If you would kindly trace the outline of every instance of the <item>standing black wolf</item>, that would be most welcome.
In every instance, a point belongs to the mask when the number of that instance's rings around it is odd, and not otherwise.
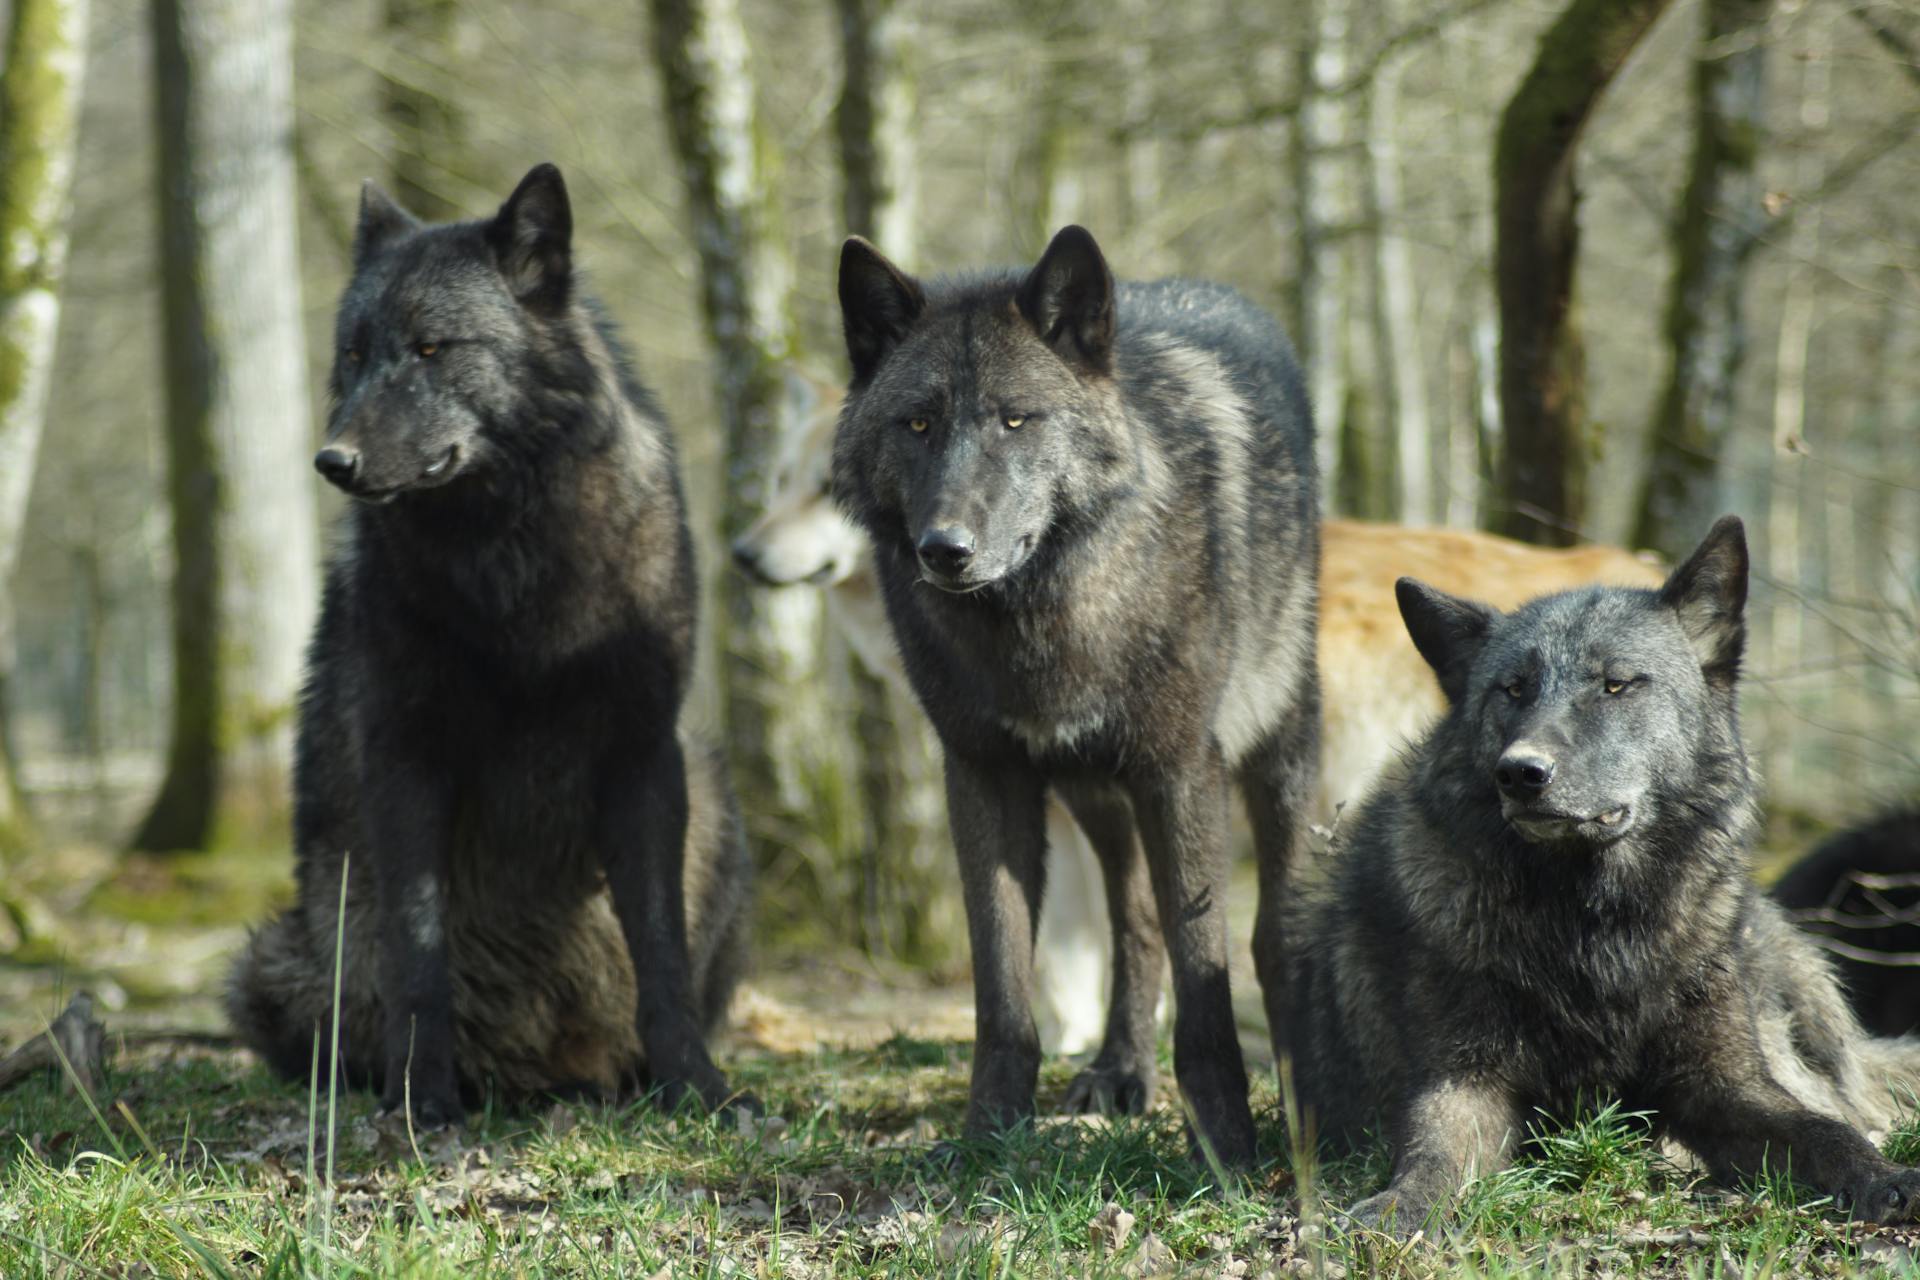
[[[573,278],[570,205],[557,168],[534,168],[494,219],[424,228],[370,185],[363,195],[352,280],[340,305],[328,440],[315,465],[356,500],[328,571],[301,710],[295,770],[298,903],[256,935],[233,975],[228,1009],[242,1036],[283,1073],[304,1076],[328,1021],[343,862],[348,880],[341,1037],[344,1069],[426,1124],[450,1122],[488,1081],[510,1093],[569,1087],[613,1089],[639,1074],[667,1094],[719,1105],[729,1090],[705,1049],[705,1033],[725,1009],[738,963],[749,872],[720,761],[675,731],[692,659],[695,579],[673,448],[665,421]]]
[[[978,1015],[967,1131],[975,1135],[1031,1114],[1039,1053],[1029,997],[1034,923],[1044,885],[1043,793],[1051,785],[1065,798],[1103,859],[1116,944],[1111,1013],[1103,1049],[1069,1094],[1070,1104],[1140,1110],[1150,1097],[1161,931],[1171,958],[1176,1001],[1175,1070],[1202,1139],[1222,1161],[1244,1165],[1254,1154],[1246,1077],[1229,1002],[1225,921],[1228,780],[1237,775],[1245,791],[1262,866],[1260,934],[1275,934],[1281,885],[1312,789],[1318,721],[1314,633],[1318,525],[1309,410],[1289,347],[1271,319],[1226,287],[1185,281],[1116,285],[1092,236],[1068,226],[1030,271],[946,279],[922,286],[856,237],[843,250],[839,286],[853,376],[834,446],[835,497],[871,536],[889,616],[913,686],[945,745],[949,813],[968,909]]]
[[[1740,738],[1735,705],[1749,562],[1740,521],[1724,518],[1661,589],[1594,588],[1541,598],[1507,616],[1402,578],[1397,591],[1407,627],[1452,703],[1445,718],[1376,789],[1352,824],[1326,884],[1296,895],[1301,927],[1288,939],[1296,994],[1290,1044],[1302,1106],[1327,1135],[1349,1139],[1382,1122],[1396,1155],[1391,1185],[1352,1210],[1359,1222],[1413,1231],[1468,1177],[1502,1165],[1536,1109],[1563,1117],[1601,1093],[1649,1110],[1721,1179],[1783,1169],[1859,1214],[1881,1220],[1911,1216],[1920,1200],[1920,1172],[1888,1162],[1861,1131],[1888,1124],[1897,1087],[1912,1088],[1920,1046],[1865,1036],[1816,946],[1752,885],[1748,862],[1758,823],[1756,787]]]

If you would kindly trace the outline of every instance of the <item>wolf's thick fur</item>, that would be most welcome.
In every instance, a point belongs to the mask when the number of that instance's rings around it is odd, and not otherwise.
[[[1322,523],[1318,654],[1323,716],[1314,818],[1329,822],[1339,804],[1358,799],[1399,749],[1422,733],[1446,706],[1438,684],[1406,634],[1393,595],[1394,580],[1407,573],[1448,591],[1509,608],[1537,595],[1592,584],[1658,586],[1662,574],[1645,560],[1616,547],[1541,548],[1478,531],[1420,528],[1330,518]],[[781,444],[765,514],[734,543],[734,557],[745,573],[772,587],[816,586],[827,590],[828,616],[866,666],[908,697],[911,691],[881,601],[868,538],[834,507],[828,485],[837,394]],[[1098,857],[1057,796],[1048,795],[1048,890],[1036,941],[1036,1002],[1042,1041],[1050,1051],[1072,1053],[1098,1042],[1108,1018],[1109,925],[1103,895],[1078,891],[1101,880]]]
[[[1144,1107],[1153,1080],[1152,1011],[1157,993],[1156,910],[1173,966],[1176,1072],[1200,1138],[1230,1165],[1251,1161],[1254,1136],[1228,990],[1225,925],[1227,784],[1236,774],[1246,794],[1262,863],[1261,932],[1277,931],[1280,892],[1311,794],[1319,709],[1313,657],[1318,524],[1309,413],[1295,362],[1273,321],[1227,288],[1186,281],[1116,286],[1090,235],[1066,228],[1031,271],[919,284],[857,239],[843,251],[839,287],[854,375],[835,440],[835,497],[873,539],[878,579],[911,684],[945,745],[950,819],[968,905],[978,1029],[967,1130],[979,1134],[1031,1114],[1039,1048],[1030,1006],[1033,934],[1044,882],[1044,801],[1049,786],[1065,797],[1106,865],[1116,944],[1114,1017],[1101,1052],[1075,1088],[1090,1106]]]
[[[1381,1128],[1396,1156],[1391,1186],[1352,1210],[1359,1222],[1413,1231],[1469,1176],[1501,1165],[1537,1111],[1564,1118],[1599,1094],[1657,1113],[1658,1122],[1724,1179],[1780,1167],[1870,1218],[1909,1217],[1920,1197],[1920,1173],[1887,1162],[1861,1131],[1887,1125],[1897,1088],[1913,1087],[1920,1051],[1864,1035],[1815,945],[1754,888],[1747,864],[1759,822],[1755,782],[1738,733],[1736,690],[1748,560],[1740,522],[1726,519],[1658,591],[1596,588],[1537,599],[1508,616],[1404,579],[1398,593],[1409,631],[1451,699],[1446,717],[1385,777],[1347,829],[1324,883],[1299,892],[1286,956],[1293,992],[1288,1046],[1302,1110],[1321,1135],[1344,1140]]]
[[[1859,1019],[1870,1031],[1883,1036],[1905,1035],[1920,1028],[1920,971],[1911,958],[1920,953],[1920,925],[1910,918],[1920,898],[1920,808],[1907,806],[1827,838],[1784,873],[1768,892],[1799,925],[1822,938]],[[1888,878],[1895,883],[1869,888],[1863,879]]]
[[[703,1038],[725,1008],[740,959],[749,879],[744,847],[722,763],[676,729],[692,660],[695,578],[671,435],[655,403],[632,376],[611,332],[573,287],[570,207],[557,169],[535,168],[493,220],[423,228],[370,186],[363,199],[353,275],[341,305],[328,441],[316,465],[356,499],[328,569],[301,708],[295,769],[297,903],[255,936],[231,977],[228,1010],[241,1035],[283,1073],[306,1075],[317,1035],[326,1054],[341,876],[348,880],[340,1036],[344,1071],[427,1124],[457,1120],[467,1099],[490,1085],[512,1094],[559,1088],[616,1089],[633,1077],[716,1105],[728,1095]]]

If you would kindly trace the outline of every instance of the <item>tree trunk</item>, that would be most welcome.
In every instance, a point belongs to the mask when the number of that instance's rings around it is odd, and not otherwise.
[[[921,961],[951,940],[931,936],[925,903],[941,891],[921,870],[915,851],[944,842],[944,823],[919,821],[910,797],[937,782],[937,756],[910,750],[909,735],[928,732],[915,707],[894,697],[880,672],[868,670],[849,649],[850,682],[863,810],[864,861],[859,904],[863,947],[871,953]],[[910,41],[896,0],[837,0],[844,78],[836,113],[845,231],[867,237],[896,261],[911,265],[917,249],[916,170],[914,163],[914,91],[906,54]],[[908,766],[915,760],[936,765],[915,777]]]
[[[465,116],[441,82],[439,71],[454,50],[461,0],[384,0],[381,76],[381,111],[394,138],[390,166],[394,195],[407,210],[432,221],[452,220],[477,212],[463,208],[449,193],[448,172],[465,140]]]
[[[1577,317],[1575,278],[1579,234],[1575,161],[1582,132],[1595,104],[1669,0],[1573,0],[1543,37],[1535,62],[1503,113],[1495,148],[1496,279],[1501,321],[1500,374],[1503,430],[1498,528],[1513,537],[1556,546],[1573,543],[1584,516],[1584,472],[1589,447],[1584,406],[1584,353]]]
[[[1719,477],[1727,437],[1733,428],[1737,380],[1747,341],[1742,309],[1745,266],[1764,225],[1757,160],[1765,131],[1766,34],[1773,0],[1705,0],[1703,45],[1694,69],[1693,100],[1695,137],[1689,178],[1674,235],[1675,264],[1665,328],[1672,355],[1669,376],[1654,418],[1632,544],[1678,558],[1700,536],[1724,506]]]
[[[917,251],[917,219],[914,206],[918,172],[913,160],[915,99],[911,71],[907,63],[908,33],[896,0],[837,0],[844,78],[835,118],[843,181],[842,205],[846,231],[867,237],[893,260],[911,268]]]
[[[1349,63],[1352,13],[1349,0],[1303,0],[1297,21],[1303,36],[1296,48],[1295,79],[1300,99],[1291,134],[1289,165],[1294,204],[1295,271],[1290,325],[1315,413],[1317,456],[1324,494],[1338,497],[1343,491],[1343,455],[1352,443],[1347,434],[1346,309],[1338,239],[1353,219],[1354,194],[1341,150],[1350,137],[1350,106],[1331,90],[1346,78]]]
[[[13,0],[0,79],[0,851],[27,838],[28,819],[15,756],[8,700],[16,653],[11,581],[19,556],[29,494],[44,423],[60,308],[60,288],[66,262],[72,183],[88,37],[89,0]]]
[[[1769,746],[1766,773],[1772,792],[1784,800],[1794,794],[1803,773],[1802,753],[1791,748],[1799,725],[1793,687],[1779,678],[1801,666],[1806,657],[1808,612],[1801,597],[1807,537],[1804,521],[1813,485],[1808,458],[1808,377],[1820,283],[1818,261],[1824,229],[1822,204],[1816,201],[1796,211],[1790,234],[1786,285],[1779,307],[1772,420],[1774,463],[1768,503],[1765,560],[1771,581],[1767,642],[1757,675],[1771,679],[1770,720],[1783,731],[1758,735]],[[1819,143],[1829,123],[1832,93],[1832,17],[1815,14],[1809,24],[1809,47],[1802,64],[1798,122],[1808,136],[1794,167],[1794,187],[1799,194],[1817,191],[1825,176],[1824,149]]]
[[[292,110],[291,10],[289,0],[152,0],[159,150],[169,498],[173,517],[174,707],[165,781],[133,844],[148,851],[201,848],[215,840],[276,832],[284,819],[292,721],[304,645],[317,596],[317,535],[309,453],[312,446],[295,228]]]
[[[1376,253],[1374,302],[1375,346],[1381,357],[1382,415],[1395,441],[1396,515],[1406,524],[1431,525],[1439,516],[1435,499],[1434,434],[1426,385],[1426,353],[1416,300],[1417,290],[1410,245],[1401,227],[1401,158],[1394,125],[1399,116],[1398,69],[1385,65],[1377,71],[1367,96],[1370,215]]]
[[[775,222],[777,177],[764,163],[768,155],[755,107],[747,38],[735,0],[649,0],[654,55],[662,78],[667,117],[701,269],[703,311],[714,358],[716,400],[726,435],[727,485],[723,534],[731,544],[764,510],[768,465],[778,441],[794,424],[785,379],[797,347],[790,298],[793,269]],[[850,771],[834,749],[846,736],[831,729],[821,671],[822,603],[818,592],[761,592],[734,573],[719,578],[723,661],[722,695],[729,749],[750,832],[763,866],[780,851],[800,848],[814,852],[834,824],[830,814],[845,811]]]

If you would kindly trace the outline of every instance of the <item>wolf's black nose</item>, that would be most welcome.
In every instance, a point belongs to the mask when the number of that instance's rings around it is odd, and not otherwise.
[[[973,538],[969,531],[956,527],[934,528],[921,535],[915,547],[920,562],[929,570],[946,575],[956,574],[965,567],[974,554]]]
[[[1496,782],[1501,790],[1511,795],[1536,794],[1546,789],[1553,777],[1555,764],[1552,759],[1535,751],[1523,750],[1510,750],[1500,758],[1495,770]]]
[[[349,484],[357,471],[359,460],[358,452],[350,451],[334,445],[323,449],[316,455],[314,463],[317,471],[330,483],[343,487]]]

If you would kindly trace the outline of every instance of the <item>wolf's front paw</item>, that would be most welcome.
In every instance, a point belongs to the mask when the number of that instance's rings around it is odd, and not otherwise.
[[[1402,1238],[1408,1238],[1424,1227],[1428,1212],[1422,1207],[1410,1204],[1402,1199],[1399,1193],[1390,1188],[1363,1199],[1344,1212],[1348,1230],[1367,1230]]]
[[[1866,1221],[1877,1223],[1912,1221],[1920,1209],[1920,1169],[1896,1167],[1859,1179],[1835,1194],[1836,1207]]]
[[[1062,1110],[1068,1114],[1143,1115],[1151,1103],[1154,1085],[1154,1074],[1151,1066],[1140,1068],[1122,1064],[1106,1064],[1096,1061],[1079,1072],[1071,1082],[1063,1099]]]

